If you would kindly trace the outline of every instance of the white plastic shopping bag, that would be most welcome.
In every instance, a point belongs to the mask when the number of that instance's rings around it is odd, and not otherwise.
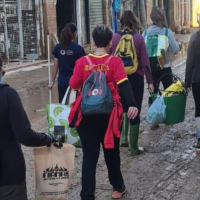
[[[51,147],[42,147],[34,148],[34,160],[35,168],[36,190],[36,196],[35,200],[67,200],[69,185],[70,181],[74,167],[75,147],[72,145],[67,144],[63,144],[63,148],[57,148],[52,145]]]
[[[150,124],[159,124],[163,123],[166,119],[166,106],[165,104],[163,95],[160,96],[159,95],[150,107],[147,114],[147,119]]]

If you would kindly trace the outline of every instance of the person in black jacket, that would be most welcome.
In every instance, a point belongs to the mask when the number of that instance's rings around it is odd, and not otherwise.
[[[2,66],[2,62],[0,60],[0,200],[27,200],[26,186],[25,179],[25,163],[21,147],[21,143],[22,145],[35,147],[49,145],[54,142],[54,138],[52,135],[44,133],[37,133],[31,129],[31,125],[29,121],[25,112],[19,96],[17,92],[6,84],[3,84],[2,80],[4,73]]]
[[[193,34],[190,40],[187,57],[186,68],[185,81],[185,85],[186,89],[190,89],[191,88],[192,90],[195,103],[195,119],[197,131],[197,145],[194,147],[199,148],[200,148],[200,50],[198,44],[199,46],[200,40],[200,30],[197,31],[197,32]],[[200,15],[198,15],[197,20],[198,18],[199,28],[200,26]]]

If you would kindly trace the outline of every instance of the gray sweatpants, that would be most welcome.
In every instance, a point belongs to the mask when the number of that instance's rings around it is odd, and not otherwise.
[[[0,200],[28,200],[27,195],[26,185],[25,181],[21,183],[16,185],[0,186]]]

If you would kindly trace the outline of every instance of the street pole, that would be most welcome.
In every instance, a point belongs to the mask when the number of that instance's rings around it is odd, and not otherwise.
[[[147,28],[146,13],[144,0],[140,0],[140,11],[141,21],[144,28],[144,29],[148,29]]]
[[[157,6],[156,5],[156,0],[153,0],[153,7]]]
[[[7,16],[6,11],[5,0],[3,0],[3,6],[4,18],[4,22],[5,36],[5,42],[6,56],[6,57],[9,62],[9,52],[8,41],[8,37],[7,22]]]
[[[135,15],[139,18],[138,5],[138,1],[136,1],[138,0],[134,1],[133,6],[133,11]]]
[[[159,8],[163,8],[163,0],[159,0],[158,2],[158,6]]]
[[[47,37],[47,41],[48,55],[48,70],[49,82],[49,86],[51,83],[51,60],[50,45],[50,36],[48,33]],[[49,91],[49,102],[51,105],[52,98],[52,94],[50,89]]]
[[[80,0],[76,0],[76,5],[77,17],[78,21],[77,19],[78,34],[78,44],[81,45],[82,45],[82,31],[81,16],[81,4]]]
[[[168,26],[169,28],[171,24],[171,5],[172,7],[171,3],[175,4],[173,3],[175,2],[171,2],[171,0],[166,1],[168,2],[167,8],[168,6],[167,12],[168,10],[167,14],[167,18]],[[173,4],[173,6],[174,6],[174,5]]]
[[[22,15],[21,4],[21,0],[17,0],[18,15],[19,32],[19,36],[20,50],[20,58],[22,59],[24,58],[24,54],[23,39],[23,34],[22,19]]]

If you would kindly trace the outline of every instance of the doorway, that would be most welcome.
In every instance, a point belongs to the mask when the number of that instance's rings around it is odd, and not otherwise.
[[[66,24],[70,22],[74,22],[76,25],[77,20],[76,15],[76,1],[74,0],[69,0],[71,1],[65,0],[57,0],[56,10],[57,14],[57,27],[58,35],[60,38],[60,34],[62,30],[65,26]]]

